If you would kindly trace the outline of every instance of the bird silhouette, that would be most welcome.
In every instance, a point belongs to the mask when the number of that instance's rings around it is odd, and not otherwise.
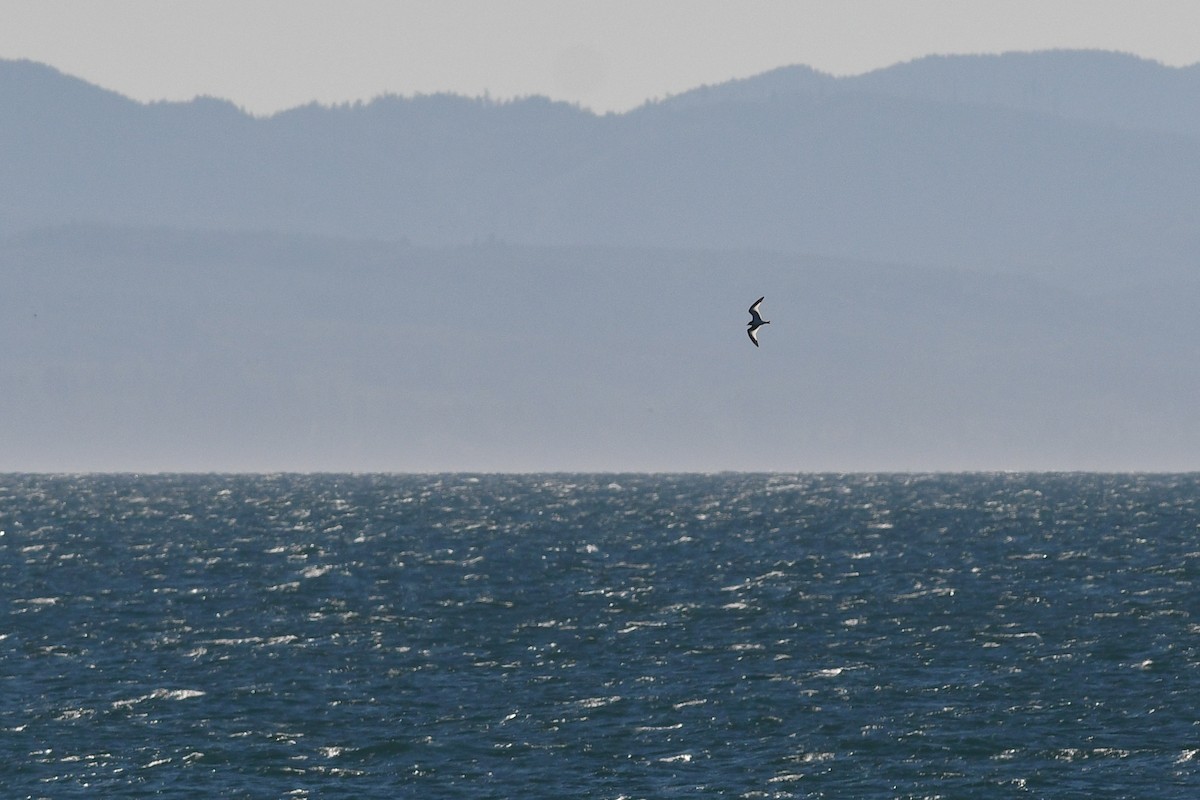
[[[759,344],[756,333],[757,329],[763,325],[770,324],[770,320],[764,320],[759,313],[758,308],[765,298],[765,296],[759,298],[749,309],[751,319],[749,323],[747,332],[750,339],[757,348]]]

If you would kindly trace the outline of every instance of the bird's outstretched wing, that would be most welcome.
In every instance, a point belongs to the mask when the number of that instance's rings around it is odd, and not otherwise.
[[[747,332],[750,339],[754,344],[757,348],[759,345],[757,338],[756,333],[754,328],[750,328]]]
[[[762,303],[766,296],[762,296],[749,308],[749,312],[752,318],[752,323],[759,323],[762,319],[758,311],[758,306]]]

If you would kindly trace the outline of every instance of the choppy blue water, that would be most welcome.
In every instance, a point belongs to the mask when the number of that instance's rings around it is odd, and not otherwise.
[[[1198,797],[1200,786],[1200,476],[1000,475],[918,476],[543,476],[0,476],[0,790],[3,797],[639,798]]]

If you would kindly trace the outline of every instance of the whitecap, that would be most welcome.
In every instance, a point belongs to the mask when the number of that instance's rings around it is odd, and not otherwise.
[[[701,698],[692,700],[683,701],[673,704],[674,710],[679,710],[685,707],[703,705],[709,703],[708,699]]]
[[[597,708],[612,704],[619,701],[623,698],[617,694],[612,696],[587,698],[577,701],[577,705],[583,708]]]
[[[204,696],[206,692],[194,689],[180,689],[172,690],[160,688],[149,693],[135,698],[116,701],[112,704],[112,708],[128,708],[150,700],[185,700]]]
[[[688,763],[692,761],[693,757],[690,753],[684,753],[679,755],[660,758],[658,761],[662,763]]]
[[[767,783],[776,783],[793,782],[801,780],[806,776],[800,773],[783,773],[769,779]]]

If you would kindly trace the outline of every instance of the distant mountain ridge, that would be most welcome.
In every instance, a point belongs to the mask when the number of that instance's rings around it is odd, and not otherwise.
[[[799,66],[688,93],[618,115],[598,115],[541,97],[502,103],[451,96],[393,97],[336,107],[306,106],[255,119],[223,100],[141,104],[30,62],[0,62],[0,234],[74,223],[299,233],[444,245],[491,239],[536,245],[609,245],[637,247],[762,249],[854,259],[1036,274],[1055,281],[1190,281],[1200,260],[1200,70],[1170,68],[1117,53],[1068,51],[996,56],[931,57],[852,78],[833,78]]]
[[[731,102],[751,103],[777,101],[785,97],[861,93],[953,103],[967,103],[1056,116],[1099,124],[1200,136],[1200,64],[1177,68],[1123,53],[1100,51],[1060,50],[969,56],[929,56],[855,76],[835,77],[804,66],[786,66],[757,76],[699,88],[662,100],[664,105],[681,106]]]
[[[1042,113],[1098,123],[1200,135],[1200,63],[1178,68],[1122,52],[1089,50],[1052,50],[981,55],[932,55],[853,76],[837,77],[804,65],[783,66],[758,75],[699,87],[648,104],[625,114],[633,114],[648,106],[685,107],[727,102],[746,103],[770,102],[790,97],[856,92],[955,103],[962,102]],[[105,102],[112,108],[144,105],[34,61],[0,59],[0,94],[7,110],[18,111],[17,98],[57,95],[75,104],[89,101],[95,111]],[[202,96],[186,103],[164,101],[145,105],[222,104],[235,111],[233,102]],[[282,111],[272,116],[288,115],[317,106],[312,104]],[[370,103],[410,99],[386,94]],[[364,103],[346,103],[332,108],[355,107]]]

